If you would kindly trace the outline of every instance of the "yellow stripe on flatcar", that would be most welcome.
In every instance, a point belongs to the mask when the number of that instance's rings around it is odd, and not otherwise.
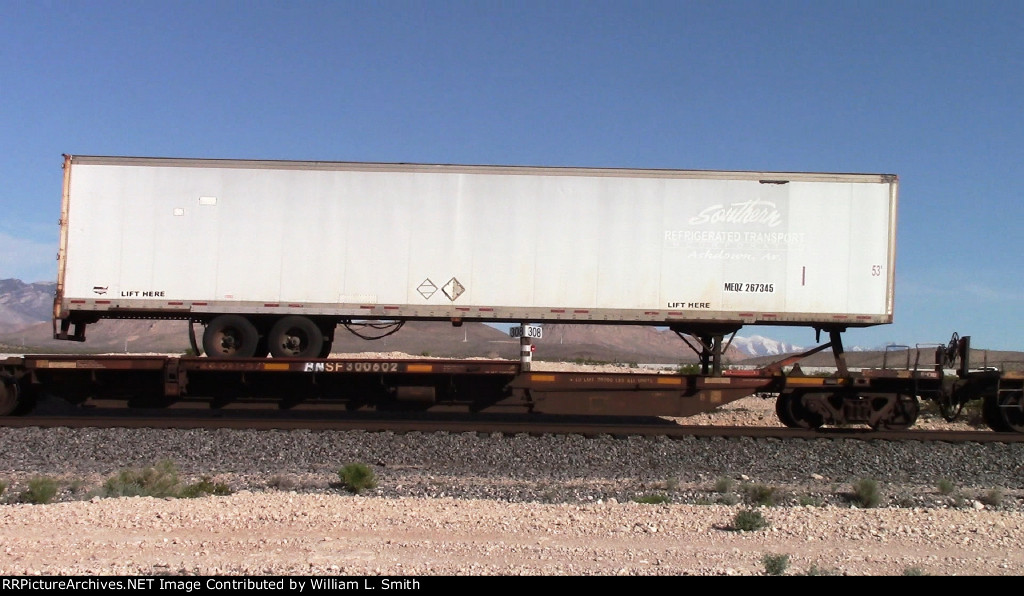
[[[810,378],[796,377],[786,377],[786,385],[824,385],[824,379],[822,378],[808,377]]]
[[[673,377],[659,377],[656,382],[657,384],[676,385],[682,385],[682,379]]]
[[[290,365],[286,363],[265,363],[261,366],[263,370],[272,371],[284,371],[290,369]]]
[[[58,361],[40,360],[37,364],[37,368],[66,369],[73,369],[78,368],[77,361]]]
[[[530,381],[539,382],[554,382],[556,379],[555,375],[537,374],[531,374],[529,377]]]
[[[409,364],[406,368],[406,372],[428,373],[433,371],[435,365],[427,364]]]

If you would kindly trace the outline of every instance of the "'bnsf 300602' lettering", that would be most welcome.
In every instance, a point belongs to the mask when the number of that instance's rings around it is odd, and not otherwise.
[[[399,364],[395,362],[308,362],[304,364],[303,372],[398,372],[399,368]]]

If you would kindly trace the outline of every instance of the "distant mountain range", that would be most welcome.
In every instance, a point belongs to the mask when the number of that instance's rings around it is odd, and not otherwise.
[[[0,283],[0,333],[15,331],[45,320],[49,320],[52,315],[52,307],[56,283],[25,283],[16,279],[2,279]]]
[[[56,283],[26,283],[16,279],[0,279],[0,353],[66,353],[71,352],[100,353],[183,353],[189,349],[188,323],[183,321],[105,320],[88,327],[86,343],[52,340],[52,304]],[[643,325],[570,324],[544,324],[543,338],[535,341],[535,359],[550,360],[674,364],[696,361],[696,354],[671,330]],[[506,332],[486,324],[469,322],[457,328],[446,322],[408,322],[396,334],[369,342],[339,327],[334,344],[334,353],[389,352],[448,357],[483,357],[519,359],[519,340],[510,338]],[[725,355],[727,362],[764,364],[778,359],[781,355],[800,352],[807,349],[759,335],[734,337]],[[832,354],[825,352],[814,356],[809,364],[829,366]],[[196,325],[196,334],[201,338],[202,326]],[[849,353],[857,353],[859,348],[846,348]],[[862,359],[872,358],[866,351]]]
[[[733,340],[731,345],[745,355],[754,357],[779,355],[803,351],[805,348],[759,335],[755,335],[748,337],[736,336]]]

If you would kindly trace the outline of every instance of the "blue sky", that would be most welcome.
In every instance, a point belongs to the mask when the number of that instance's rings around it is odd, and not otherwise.
[[[860,1],[464,1],[120,1],[65,2],[0,0],[0,278],[54,281],[63,154],[697,169],[894,173],[900,176],[895,324],[847,333],[848,346],[945,342],[954,331],[972,336],[975,348],[1024,349],[1024,217],[1024,1]],[[760,333],[804,345],[814,344],[811,329],[746,328],[740,334]]]

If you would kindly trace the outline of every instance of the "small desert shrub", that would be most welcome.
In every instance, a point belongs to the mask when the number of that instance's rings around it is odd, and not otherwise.
[[[881,501],[881,494],[877,482],[873,479],[862,479],[853,484],[853,493],[855,502],[860,506],[864,508],[872,508],[877,506]]]
[[[279,474],[271,477],[267,483],[269,487],[284,491],[289,491],[295,489],[297,484],[294,479],[288,476]]]
[[[912,495],[908,493],[901,493],[896,499],[897,505],[902,508],[913,508],[917,506],[917,503]]]
[[[96,495],[103,497],[120,497],[143,496],[158,498],[194,498],[210,495],[228,495],[232,492],[226,484],[213,482],[207,477],[193,484],[181,485],[176,464],[169,460],[164,460],[151,467],[140,469],[126,469],[107,479]]]
[[[550,485],[542,484],[540,490],[540,497],[544,503],[558,503],[564,501],[564,489],[556,485]],[[451,488],[447,485],[438,484],[436,485],[440,492],[446,492]]]
[[[736,505],[739,501],[739,496],[731,493],[724,493],[719,498],[719,502],[726,505]]]
[[[108,497],[145,496],[161,498],[179,496],[179,479],[176,465],[171,460],[163,460],[152,467],[141,469],[127,469],[110,478],[104,484],[99,496]]]
[[[817,564],[812,564],[805,574],[807,576],[835,576],[840,574],[837,571],[829,569],[823,568],[818,567]]]
[[[942,478],[937,482],[937,488],[938,492],[942,495],[951,495],[955,491],[955,487],[952,481]]]
[[[7,487],[7,483],[3,481],[0,481],[0,496],[2,496],[4,492],[5,492]]]
[[[904,569],[902,576],[922,576],[924,575],[923,571],[919,568],[915,567],[911,567]]]
[[[733,489],[734,483],[732,479],[725,477],[721,477],[716,480],[714,487],[714,491],[720,493],[725,493],[729,492]]]
[[[182,498],[196,498],[209,495],[222,496],[230,495],[232,492],[226,484],[222,483],[214,483],[209,478],[205,477],[200,481],[186,486],[180,489],[178,496]]]
[[[790,558],[788,554],[776,554],[771,553],[763,555],[762,562],[764,564],[766,573],[773,576],[780,576],[784,574],[788,567]]]
[[[750,505],[771,506],[776,504],[777,496],[777,489],[773,487],[769,487],[761,484],[754,484],[743,487],[743,493],[745,501]]]
[[[679,480],[676,478],[670,478],[658,484],[654,487],[661,490],[672,491],[676,491],[679,487]]]
[[[78,478],[71,481],[68,485],[68,489],[73,493],[77,494],[86,492],[87,486],[87,482],[83,479]]]
[[[651,495],[644,495],[632,498],[634,502],[645,504],[665,504],[670,502],[668,495],[658,494],[653,494]]]
[[[765,528],[769,525],[759,510],[745,509],[740,511],[734,516],[733,523],[733,529],[737,531],[757,531]]]
[[[360,463],[349,463],[338,471],[338,475],[343,487],[350,492],[357,494],[364,490],[376,488],[377,484],[377,479],[372,469],[367,465]]]
[[[27,489],[21,493],[19,500],[24,503],[41,504],[51,503],[56,495],[58,488],[57,481],[52,478],[46,477],[35,477],[29,480]]]
[[[979,501],[984,504],[990,506],[997,507],[1001,505],[1003,501],[1003,490],[997,487],[990,490],[983,495],[979,497]],[[0,493],[2,493],[1,489]]]
[[[798,498],[798,502],[800,506],[809,507],[820,507],[824,504],[820,497],[808,495],[802,495]]]

